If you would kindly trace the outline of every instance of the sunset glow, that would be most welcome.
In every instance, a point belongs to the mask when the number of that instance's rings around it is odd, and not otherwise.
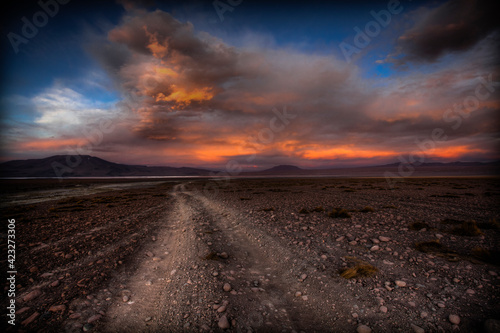
[[[63,21],[63,11],[50,22],[59,30],[45,29],[30,44],[18,46],[32,49],[17,54],[11,48],[6,79],[12,82],[3,92],[3,123],[2,160],[42,157],[74,151],[80,147],[90,148],[89,154],[123,163],[221,168],[232,159],[246,166],[265,167],[281,164],[315,167],[393,163],[413,153],[420,154],[426,162],[475,161],[495,161],[498,157],[498,136],[500,103],[497,52],[499,32],[495,25],[487,25],[489,17],[480,2],[456,2],[456,11],[449,11],[447,1],[400,3],[400,10],[380,32],[370,37],[366,47],[356,46],[356,27],[363,27],[374,19],[369,12],[386,10],[387,2],[360,2],[358,6],[326,5],[309,9],[306,4],[290,3],[289,14],[264,13],[256,19],[262,10],[258,5],[245,2],[224,14],[226,18],[223,22],[210,4],[190,9],[162,4],[148,6],[139,1],[119,1],[103,10],[110,19],[97,25],[98,18],[89,12],[81,15],[87,23],[80,26]],[[484,27],[472,30],[464,42],[458,34],[483,16]],[[99,123],[105,119],[114,125],[111,131],[101,131]],[[462,7],[474,12],[476,18],[464,17]],[[68,4],[67,16],[79,5]],[[291,22],[304,22],[304,28]]]

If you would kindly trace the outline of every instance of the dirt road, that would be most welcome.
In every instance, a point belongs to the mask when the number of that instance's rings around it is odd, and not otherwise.
[[[199,192],[186,190],[184,184],[175,187],[172,194],[175,200],[171,210],[165,214],[164,223],[155,240],[146,246],[136,263],[138,268],[122,292],[125,302],[115,302],[107,312],[107,320],[101,327],[102,331],[111,332],[134,331],[191,331],[230,328],[241,332],[264,331],[328,331],[345,328],[336,324],[336,319],[342,314],[334,308],[336,290],[313,277],[318,274],[315,269],[284,246],[281,242],[250,226],[240,213],[227,208],[216,200],[203,195]]]

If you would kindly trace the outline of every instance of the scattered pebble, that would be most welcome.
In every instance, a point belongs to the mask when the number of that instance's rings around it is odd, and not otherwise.
[[[404,287],[408,284],[405,282],[400,280],[396,280],[398,281],[395,281],[395,284],[399,287]]]
[[[229,283],[225,283],[223,287],[223,290],[227,292],[231,291],[232,288],[230,284]]]
[[[359,325],[357,328],[357,333],[370,333],[372,332],[371,328],[365,325]]]
[[[219,319],[218,323],[218,327],[222,329],[228,329],[230,326],[229,322],[225,314]]]
[[[449,321],[453,324],[457,325],[460,324],[460,317],[458,315],[450,314],[449,317]]]

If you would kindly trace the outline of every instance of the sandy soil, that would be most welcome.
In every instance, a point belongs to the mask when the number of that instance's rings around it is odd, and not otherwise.
[[[197,180],[109,192],[20,206],[11,206],[1,212],[4,218],[17,218],[18,270],[17,331],[176,332],[209,331],[262,332],[485,332],[497,325],[500,318],[499,294],[499,208],[500,180],[495,178],[410,178],[391,191],[382,179],[243,179],[219,182]],[[375,275],[346,278],[340,275],[346,268],[371,266]],[[476,220],[474,227],[465,221]]]

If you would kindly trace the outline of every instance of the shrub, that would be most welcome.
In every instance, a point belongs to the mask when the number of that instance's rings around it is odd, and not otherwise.
[[[452,233],[456,235],[467,236],[477,236],[482,234],[481,230],[478,227],[475,221],[471,220],[472,221],[466,221],[461,224],[461,225],[456,227],[452,229]]]
[[[364,213],[369,212],[373,212],[375,211],[374,208],[370,207],[371,206],[367,206],[365,207],[361,210],[359,211]]]
[[[328,215],[329,217],[336,218],[350,218],[351,216],[347,210],[339,208],[335,208],[337,209],[333,209]]]
[[[341,269],[339,273],[343,278],[348,279],[366,277],[370,277],[374,275],[378,272],[378,269],[374,266],[356,258],[346,258],[354,263],[353,266]]]
[[[409,229],[413,230],[417,230],[417,231],[425,228],[428,229],[431,227],[426,223],[424,222],[414,222],[409,225]]]

